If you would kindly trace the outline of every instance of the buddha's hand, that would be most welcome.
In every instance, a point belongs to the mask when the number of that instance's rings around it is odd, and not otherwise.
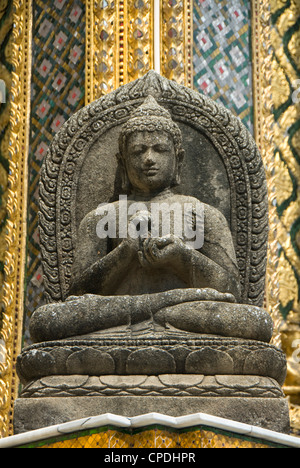
[[[148,264],[158,266],[163,266],[176,264],[177,262],[181,260],[184,254],[188,248],[184,242],[179,238],[172,235],[157,238],[151,237],[144,240],[143,245],[142,253],[144,258]]]
[[[119,247],[122,251],[122,256],[125,250],[125,254],[129,256],[130,258],[138,256],[138,255],[140,248],[140,239],[136,239],[129,236],[128,237],[123,239]]]

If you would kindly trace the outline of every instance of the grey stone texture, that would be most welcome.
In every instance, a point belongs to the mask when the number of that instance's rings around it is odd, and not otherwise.
[[[288,404],[284,398],[248,398],[238,397],[234,398],[222,397],[170,397],[112,396],[99,397],[82,397],[36,398],[18,399],[15,407],[18,417],[15,423],[15,432],[19,433],[78,419],[79,407],[80,409],[80,418],[95,416],[108,413],[131,417],[158,411],[163,414],[176,417],[180,415],[194,414],[200,412],[268,429],[285,433],[289,432],[289,425]]]
[[[99,376],[104,375],[119,375],[123,376],[144,374],[148,375],[171,374],[201,374],[208,375],[221,374],[250,376],[256,375],[273,378],[282,386],[286,373],[286,362],[284,354],[274,346],[260,341],[241,339],[226,339],[219,337],[180,335],[178,336],[169,336],[141,338],[124,338],[108,337],[100,339],[62,340],[38,344],[24,350],[18,361],[18,373],[24,385],[37,378],[54,375],[71,375],[75,374]]]
[[[140,79],[122,87],[84,108],[69,119],[55,137],[43,164],[40,183],[40,233],[45,285],[48,303],[35,311],[31,319],[30,330],[34,344],[23,350],[17,361],[17,371],[23,385],[22,393],[15,405],[15,431],[20,432],[107,412],[128,416],[154,411],[175,416],[203,412],[287,433],[289,424],[288,406],[281,389],[286,373],[286,360],[282,352],[270,344],[273,329],[272,320],[263,307],[268,231],[267,188],[262,160],[251,134],[228,110],[202,95],[166,79],[152,71]],[[158,205],[169,213],[169,221],[154,214]],[[178,221],[190,228],[178,233]]]

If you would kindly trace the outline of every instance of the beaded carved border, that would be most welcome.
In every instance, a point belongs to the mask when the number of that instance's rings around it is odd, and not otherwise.
[[[14,366],[16,358],[21,348],[23,298],[24,271],[26,247],[27,181],[27,164],[30,103],[31,47],[31,35],[32,13],[30,0],[13,0],[11,4],[10,17],[12,28],[6,51],[11,68],[11,80],[9,96],[10,116],[7,138],[9,163],[6,231],[6,248],[4,265],[3,306],[1,321],[1,343],[2,347],[0,367],[0,436],[6,436],[12,434],[12,408],[18,389]]]
[[[91,102],[121,86],[142,76],[153,67],[154,62],[153,51],[153,0],[137,1],[130,0],[114,1],[98,1],[86,0],[86,104]]]
[[[192,57],[193,51],[192,30],[193,0],[175,1],[162,1],[161,8],[161,72],[162,76],[175,81],[180,84],[193,88],[193,64]]]

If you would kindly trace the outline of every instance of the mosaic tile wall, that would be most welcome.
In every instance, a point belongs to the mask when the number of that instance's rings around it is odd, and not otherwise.
[[[193,65],[194,69],[194,88],[200,90],[218,102],[223,104],[239,117],[251,132],[253,132],[251,48],[251,2],[247,0],[194,0],[194,31],[193,35],[194,47]]]
[[[42,305],[44,288],[42,278],[42,270],[40,258],[38,227],[38,184],[40,167],[49,144],[55,134],[67,119],[75,112],[84,105],[85,73],[85,2],[80,0],[35,0],[33,4],[34,12],[33,35],[32,95],[31,112],[31,132],[29,162],[29,190],[27,268],[27,277],[25,311],[24,342],[28,343],[28,318],[38,305]]]

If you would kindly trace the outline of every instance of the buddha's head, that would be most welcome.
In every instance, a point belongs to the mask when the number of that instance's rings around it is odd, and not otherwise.
[[[184,155],[181,132],[177,124],[173,121],[169,112],[164,108],[160,106],[152,96],[149,96],[140,107],[135,110],[129,119],[122,128],[119,141],[119,152],[118,157],[121,169],[123,186],[124,189],[145,194],[155,193],[174,186],[180,184],[180,173]]]

